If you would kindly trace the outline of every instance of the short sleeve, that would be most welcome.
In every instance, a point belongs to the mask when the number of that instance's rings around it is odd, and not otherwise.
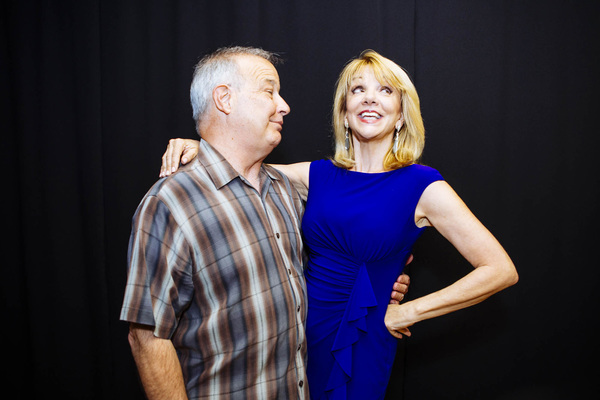
[[[167,339],[171,337],[177,326],[179,316],[191,301],[193,294],[190,251],[188,244],[167,206],[154,196],[147,196],[140,204],[134,216],[128,251],[128,276],[120,319],[122,320],[156,327],[153,333],[158,337]]]
[[[417,173],[416,174],[418,182],[423,191],[432,183],[437,181],[444,180],[444,179],[438,170],[428,166],[417,164],[410,166],[415,169]]]

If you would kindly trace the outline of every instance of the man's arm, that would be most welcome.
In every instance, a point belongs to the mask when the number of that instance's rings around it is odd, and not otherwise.
[[[171,341],[154,336],[152,327],[131,323],[128,338],[132,352],[144,389],[149,400],[162,399],[187,400],[187,396],[181,368],[175,349]]]
[[[393,286],[393,290],[391,296],[390,304],[400,304],[404,299],[408,290],[410,284],[410,280],[409,276],[403,273],[397,279]]]
[[[409,276],[404,273],[402,273],[397,279],[393,286],[392,291],[391,297],[390,304],[399,304],[404,300],[405,296],[408,291],[408,288],[410,284],[410,280]],[[410,254],[405,264],[406,267],[412,262],[414,257]]]

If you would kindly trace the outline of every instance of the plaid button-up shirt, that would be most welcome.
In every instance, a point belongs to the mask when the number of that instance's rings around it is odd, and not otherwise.
[[[303,273],[303,248],[300,231],[303,204],[286,177],[270,166],[263,166],[261,172],[261,194],[252,188],[215,149],[202,139],[198,157],[175,174],[156,183],[142,200],[134,216],[129,249],[128,278],[121,315],[122,320],[153,326],[155,335],[172,341],[177,351],[190,399],[309,399],[305,371],[306,351],[304,331],[306,312],[306,291]]]

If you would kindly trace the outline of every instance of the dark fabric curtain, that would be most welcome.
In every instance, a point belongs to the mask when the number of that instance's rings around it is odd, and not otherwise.
[[[413,326],[413,337],[401,341],[388,392],[388,399],[577,399],[596,387],[598,350],[594,327],[599,312],[597,259],[599,183],[595,175],[598,114],[600,5],[597,1],[407,1],[191,1],[2,1],[0,7],[0,82],[4,233],[2,242],[2,321],[4,393],[16,390],[17,398],[37,399],[50,395],[65,399],[143,399],[127,340],[127,325],[118,320],[126,274],[126,254],[131,218],[140,199],[158,177],[160,157],[170,137],[196,137],[187,94],[194,64],[203,54],[224,45],[253,45],[281,53],[286,63],[279,68],[283,95],[293,110],[286,119],[283,141],[267,161],[290,162],[319,159],[331,155],[330,116],[335,79],[346,61],[371,47],[403,66],[413,78],[420,94],[428,138],[423,163],[437,168],[510,253],[521,275],[519,284],[474,307]],[[429,229],[414,250],[415,260],[410,267],[412,298],[440,289],[468,272],[471,268],[437,232]]]

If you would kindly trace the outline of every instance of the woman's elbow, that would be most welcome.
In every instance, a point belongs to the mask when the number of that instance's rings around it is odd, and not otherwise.
[[[511,262],[509,265],[504,268],[503,277],[503,289],[515,285],[519,280],[519,276],[517,271],[515,267]]]

